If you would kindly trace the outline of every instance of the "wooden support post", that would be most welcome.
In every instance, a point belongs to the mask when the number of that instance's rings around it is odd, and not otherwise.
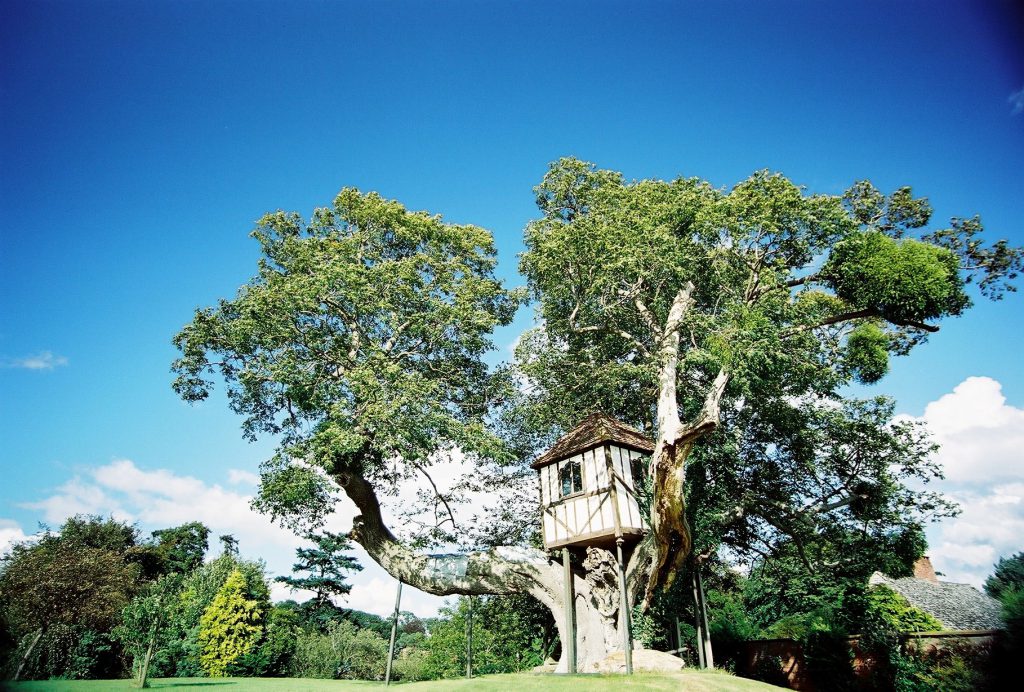
[[[627,591],[622,547],[624,540],[620,535],[616,540],[620,598],[620,624],[623,634],[623,639],[626,674],[631,675],[633,671],[632,658],[632,649],[633,643],[631,627],[631,615]]]
[[[386,667],[385,684],[387,687],[390,683],[391,674],[396,642],[398,623],[399,619],[402,583],[399,579],[397,590],[395,607],[393,621],[391,631],[388,657]]]
[[[697,589],[699,594],[700,604],[700,616],[702,625],[703,637],[701,644],[704,651],[704,657],[705,663],[708,669],[714,669],[714,664],[712,648],[708,623],[704,589],[701,575],[699,565],[695,565],[695,570]]]
[[[473,597],[471,594],[468,598],[468,610],[466,624],[466,678],[472,678],[472,640],[473,618]]]
[[[694,608],[696,631],[696,645],[698,657],[698,665],[700,669],[706,668],[705,655],[705,650],[703,644],[703,620],[696,572],[697,568],[695,563],[691,561],[691,581],[694,604]]]
[[[566,639],[563,643],[564,651],[567,661],[567,673],[573,674],[577,673],[576,663],[576,646],[575,607],[570,555],[568,548],[563,546],[562,551],[565,584],[564,588],[566,627]]]

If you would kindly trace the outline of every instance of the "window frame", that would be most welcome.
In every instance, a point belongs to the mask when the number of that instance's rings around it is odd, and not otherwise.
[[[584,493],[586,489],[584,479],[582,458],[578,456],[565,460],[557,465],[557,474],[559,494],[559,500]],[[579,489],[573,489],[573,482],[577,477],[579,481]],[[570,487],[570,492],[566,493],[564,487],[567,479]],[[574,475],[572,470],[574,466],[577,469],[578,475]],[[563,474],[567,474],[567,478],[563,478]]]

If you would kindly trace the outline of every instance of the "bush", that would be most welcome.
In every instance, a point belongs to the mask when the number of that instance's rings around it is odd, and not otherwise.
[[[911,632],[936,631],[944,629],[943,623],[922,610],[911,605],[903,596],[884,586],[879,585],[872,588],[868,594],[868,610],[875,614],[887,624],[888,628],[900,632]]]
[[[342,621],[329,623],[326,634],[303,629],[296,639],[289,672],[292,677],[331,679],[350,679],[383,680],[389,644],[379,635],[369,630],[357,630],[352,623]]]
[[[73,625],[56,624],[44,633],[32,651],[21,672],[21,679],[91,679],[120,677],[124,672],[120,651],[109,635]],[[35,637],[34,632],[25,636],[10,658],[11,676],[17,667],[24,653]]]
[[[392,672],[392,679],[406,681],[418,681],[427,680],[432,678],[429,666],[429,652],[423,648],[410,648],[402,651],[393,663]]]

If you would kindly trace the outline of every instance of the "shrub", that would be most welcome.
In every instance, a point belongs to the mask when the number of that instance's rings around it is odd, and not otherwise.
[[[389,643],[379,635],[369,630],[358,630],[351,622],[341,621],[328,624],[326,633],[308,630],[302,630],[296,639],[289,672],[292,677],[331,679],[357,679],[382,680],[384,675]]]
[[[868,610],[874,613],[886,623],[889,629],[893,629],[897,632],[911,632],[936,631],[944,629],[943,623],[922,610],[911,605],[903,596],[884,586],[879,585],[872,588],[868,594]]]
[[[258,601],[245,598],[246,581],[241,571],[236,569],[230,575],[202,616],[200,622],[199,640],[201,665],[210,677],[222,677],[226,675],[228,667],[238,659],[251,651],[257,646],[263,631],[262,623],[263,615]]]

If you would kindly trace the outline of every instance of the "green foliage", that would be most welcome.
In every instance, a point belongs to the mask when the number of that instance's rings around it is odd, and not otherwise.
[[[333,679],[354,679],[383,680],[388,650],[388,641],[371,630],[357,629],[351,622],[331,622],[324,633],[313,630],[303,630],[297,636],[289,672],[292,677]]]
[[[873,383],[878,381],[888,372],[890,339],[888,335],[874,323],[865,322],[853,328],[847,338],[845,358],[845,365],[860,383]]]
[[[208,547],[208,541],[210,529],[200,522],[190,522],[177,527],[153,531],[152,535],[157,542],[157,550],[163,559],[167,571],[172,573],[186,574],[197,568],[202,562]]]
[[[188,402],[206,398],[216,372],[226,381],[232,409],[244,417],[244,432],[249,439],[263,433],[279,436],[279,453],[264,466],[257,507],[291,526],[315,526],[333,507],[327,487],[308,469],[295,471],[294,459],[329,473],[353,470],[386,488],[433,462],[436,452],[457,446],[466,454],[496,459],[504,456],[500,442],[484,425],[495,384],[481,356],[492,348],[490,330],[511,320],[521,297],[505,290],[494,275],[496,253],[490,232],[474,226],[449,224],[425,212],[410,212],[397,202],[345,188],[328,208],[317,209],[310,220],[280,211],[263,216],[253,233],[263,252],[256,275],[231,299],[199,311],[174,340],[182,355],[174,364],[174,390]]]
[[[837,295],[857,310],[867,310],[896,324],[904,324],[960,314],[971,303],[963,289],[959,258],[952,251],[912,239],[895,240],[879,232],[869,232],[854,235],[836,244],[820,273]]]
[[[1005,590],[1002,594],[1002,616],[1006,626],[1006,646],[1017,655],[1024,654],[1024,588]]]
[[[119,677],[122,672],[118,649],[108,633],[95,631],[84,627],[57,622],[46,629],[26,661],[21,674],[22,680],[59,678],[75,680]],[[13,673],[35,636],[34,632],[24,637],[15,650],[9,663],[9,673]]]
[[[261,613],[270,609],[269,594],[262,563],[239,560],[235,555],[223,554],[213,561],[201,565],[185,578],[173,612],[168,649],[165,653],[168,664],[174,667],[161,671],[165,674],[171,674],[181,677],[203,676],[204,670],[200,660],[200,620],[231,574],[237,570],[243,574],[245,587],[244,598],[260,603]]]
[[[475,597],[473,608],[473,672],[480,675],[521,671],[542,664],[551,651],[550,633],[553,626],[549,611],[541,607],[529,595]],[[466,668],[466,624],[469,606],[468,598],[462,597],[454,608],[441,609],[443,619],[435,624],[426,643],[428,652],[426,676],[433,678],[452,678],[464,675]]]
[[[903,596],[884,586],[878,585],[869,589],[867,601],[869,612],[874,614],[888,625],[892,629],[902,633],[909,632],[938,631],[944,629],[943,624],[936,618],[909,603]]]
[[[1004,593],[1012,590],[1024,592],[1024,552],[1019,552],[1011,556],[1001,558],[994,568],[993,574],[988,577],[984,584],[985,591],[994,598],[1002,600]]]
[[[256,647],[263,631],[262,623],[265,613],[261,611],[260,602],[245,597],[246,579],[240,570],[235,570],[229,576],[200,619],[199,639],[201,664],[210,677],[222,677],[226,675],[229,666]]]
[[[236,665],[232,666],[232,674],[241,673],[261,677],[284,677],[289,675],[292,659],[296,649],[296,642],[302,631],[298,614],[292,609],[275,606],[269,612],[263,640],[258,648],[243,655]]]
[[[61,528],[61,534],[46,532],[37,540],[15,544],[3,559],[0,576],[0,604],[13,631],[19,638],[40,628],[47,629],[57,624],[79,627],[98,632],[107,632],[117,623],[121,610],[140,587],[140,567],[131,560],[136,533],[133,527],[97,517],[72,517]]]
[[[908,236],[929,223],[930,205],[903,187],[888,196],[862,181],[842,197],[809,194],[781,175],[760,171],[726,191],[698,179],[626,181],[622,175],[571,158],[553,163],[536,191],[542,217],[528,225],[520,265],[544,325],[522,337],[516,352],[516,374],[527,384],[502,413],[507,439],[526,460],[591,411],[601,410],[652,434],[662,369],[669,366],[662,333],[675,297],[692,281],[694,288],[682,323],[675,385],[678,408],[684,423],[699,415],[711,381],[720,370],[729,375],[718,430],[695,445],[687,462],[687,513],[700,553],[714,553],[723,542],[750,562],[782,541],[794,541],[810,572],[818,572],[826,552],[846,563],[849,555],[864,556],[930,518],[952,514],[956,509],[935,493],[910,492],[907,480],[930,480],[942,474],[929,457],[934,449],[920,426],[892,424],[893,404],[886,400],[844,401],[840,393],[850,381],[875,382],[887,372],[889,355],[906,353],[936,327],[924,321],[959,315],[970,304],[963,283],[980,268],[938,241]],[[836,544],[833,551],[807,549],[811,542]],[[1004,273],[991,279],[1002,286],[1011,277]]]
[[[279,576],[274,580],[286,584],[293,589],[304,589],[315,593],[314,601],[319,607],[329,603],[331,596],[343,596],[349,593],[351,586],[345,581],[345,573],[363,569],[355,558],[341,552],[351,549],[351,543],[345,535],[328,532],[317,534],[311,534],[306,537],[315,544],[312,548],[297,548],[296,553],[299,561],[293,565],[292,571],[296,573],[306,572],[308,576]]]
[[[142,675],[145,657],[152,646],[153,655],[159,656],[161,651],[167,648],[168,644],[167,638],[170,631],[170,622],[181,585],[181,577],[178,573],[163,576],[128,603],[122,611],[120,623],[112,631],[113,637],[120,642],[125,652],[132,657],[132,669],[143,687],[146,683]]]

